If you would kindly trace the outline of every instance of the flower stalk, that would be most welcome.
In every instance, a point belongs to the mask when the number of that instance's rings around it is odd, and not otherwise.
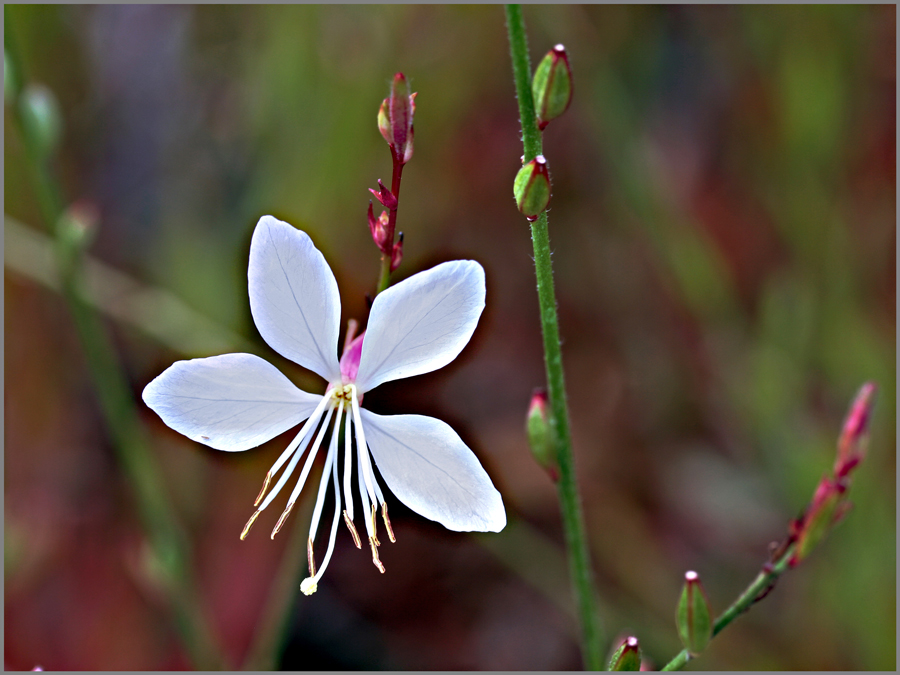
[[[603,663],[596,597],[574,464],[564,378],[549,240],[547,214],[544,210],[531,225],[544,348],[548,395],[550,403],[550,422],[559,471],[558,490],[573,588],[582,632],[582,647],[586,666],[593,670],[603,669]],[[532,92],[531,73],[524,19],[519,5],[505,5],[512,64],[521,122],[525,164],[542,154],[541,132],[538,128]]]
[[[7,97],[14,122],[22,139],[27,168],[45,226],[54,238],[54,249],[60,272],[62,294],[71,314],[99,400],[101,411],[120,463],[132,487],[142,525],[147,533],[152,552],[164,573],[164,584],[182,640],[194,665],[203,671],[224,666],[209,626],[199,610],[186,539],[166,496],[159,468],[153,457],[144,427],[140,422],[129,385],[101,320],[85,299],[82,263],[85,249],[90,240],[88,220],[78,216],[79,209],[66,209],[62,190],[51,168],[52,152],[59,139],[52,136],[55,122],[28,113],[22,98],[25,92],[9,6],[4,8],[5,28],[5,70],[12,75],[13,86]],[[43,101],[41,115],[53,115],[53,104]],[[43,97],[52,96],[48,89],[44,91]]]

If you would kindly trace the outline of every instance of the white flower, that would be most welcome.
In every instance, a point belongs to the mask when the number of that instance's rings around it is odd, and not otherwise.
[[[351,486],[354,464],[366,529],[375,565],[384,573],[377,551],[377,509],[379,504],[390,540],[394,541],[384,497],[371,465],[370,453],[389,489],[410,509],[455,531],[501,531],[507,522],[501,496],[473,453],[446,422],[420,415],[380,416],[359,407],[364,393],[385,382],[430,372],[450,363],[469,341],[485,304],[484,269],[475,261],[451,261],[412,276],[380,293],[373,302],[367,330],[346,346],[340,362],[337,355],[340,320],[340,299],[335,279],[324,258],[305,233],[270,216],[262,217],[252,236],[248,273],[251,314],[262,337],[279,353],[327,380],[324,396],[300,391],[271,364],[251,354],[231,354],[176,362],[144,388],[143,399],[168,426],[196,441],[220,450],[241,451],[257,446],[306,420],[298,434],[270,469],[241,538],[286,484],[312,439],[312,445],[297,482],[271,535],[274,539],[296,501],[330,427],[331,433],[308,540],[309,576],[300,587],[307,594],[313,593],[332,555],[342,504],[338,465],[340,424],[344,421],[343,476],[343,517],[358,548],[362,547],[354,523],[354,503]],[[312,549],[330,478],[334,487],[335,509],[327,551],[320,570],[316,570]],[[283,466],[285,470],[267,496],[269,482]]]

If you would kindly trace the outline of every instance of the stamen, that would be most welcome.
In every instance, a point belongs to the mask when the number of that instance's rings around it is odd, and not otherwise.
[[[271,471],[267,471],[262,488],[258,496],[254,502],[254,507],[258,506],[262,499],[269,485],[272,475]]]
[[[275,535],[279,532],[293,507],[295,502],[291,500],[288,504],[285,510],[280,517],[277,523],[270,536],[271,539],[274,539]]]
[[[315,578],[316,572],[316,568],[314,558],[313,545],[312,538],[308,538],[307,551],[308,557],[308,561],[310,576]]]
[[[352,452],[351,445],[352,441],[351,426],[352,415],[350,409],[347,413],[345,427],[345,460],[343,482],[344,496],[346,507],[345,517],[349,512],[349,520],[352,521],[353,517],[353,504],[351,488],[352,460]],[[355,532],[351,522],[347,525]],[[357,535],[356,539],[357,547],[360,548]]]
[[[335,409],[331,407],[327,413],[324,421],[319,429],[315,440],[309,452],[300,476],[294,489],[288,500],[292,503],[296,501],[304,485],[316,456],[326,433]]]
[[[363,426],[361,422],[357,393],[357,389],[355,385],[350,385],[352,398],[351,400],[357,437],[357,453],[359,457],[368,457],[368,451]],[[371,474],[366,460],[361,458],[360,464],[364,477],[367,490],[371,503],[378,503],[372,483]]]
[[[387,506],[386,502],[382,502],[382,514],[383,518],[391,543],[395,543],[396,539],[393,531],[391,525],[388,515]]]
[[[249,532],[252,526],[260,514],[262,510],[256,510],[253,514],[248,521],[242,531],[239,539],[243,541]]]
[[[373,558],[373,562],[382,574],[385,573],[385,569],[379,558],[377,550],[377,545],[376,541],[374,537],[370,537],[369,540]]]
[[[358,549],[361,549],[361,543],[359,535],[352,520],[348,514],[347,510],[344,510],[343,514],[344,520],[352,536],[354,543]]]
[[[322,472],[315,505],[311,521],[309,537],[314,540],[316,536],[330,479],[332,475],[332,465],[336,461],[338,437],[339,433],[341,417],[345,408],[345,404],[342,400],[338,407],[336,417],[334,423],[324,466]],[[335,497],[339,509],[340,496],[337,492]]]
[[[372,530],[373,534],[372,538],[377,546],[380,546],[380,541],[378,540],[377,533],[376,505],[373,503],[370,510],[370,516],[372,524]]]

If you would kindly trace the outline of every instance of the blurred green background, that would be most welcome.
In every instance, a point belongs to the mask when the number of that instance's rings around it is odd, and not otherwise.
[[[831,465],[843,415],[858,386],[870,378],[880,385],[869,456],[851,490],[855,509],[802,566],[781,579],[775,591],[716,639],[692,669],[896,669],[895,399],[896,23],[895,6],[528,6],[524,7],[533,64],[557,42],[566,45],[574,73],[574,104],[543,135],[554,186],[550,223],[576,459],[607,638],[635,633],[656,668],[680,650],[673,616],[684,570],[698,570],[717,614],[743,590]],[[476,453],[503,495],[511,525],[500,535],[451,534],[388,498],[398,542],[381,549],[384,577],[341,529],[333,561],[315,596],[295,599],[282,668],[573,670],[581,665],[554,486],[528,455],[523,422],[532,390],[545,380],[529,232],[511,197],[522,151],[503,14],[499,6],[14,6],[10,12],[27,82],[45,83],[60,101],[65,132],[55,166],[68,198],[94,203],[101,219],[89,256],[121,275],[99,277],[97,294],[137,401],[144,386],[175,360],[250,349],[270,360],[300,386],[317,391],[321,383],[268,348],[253,327],[247,299],[246,268],[251,232],[260,215],[273,214],[307,231],[335,270],[346,319],[364,319],[380,264],[364,218],[371,186],[390,177],[390,157],[374,119],[394,73],[403,70],[417,93],[415,156],[405,169],[399,217],[406,253],[395,280],[449,259],[474,258],[487,270],[487,307],[471,343],[449,368],[368,393],[365,404],[376,412],[430,414],[450,422]],[[54,271],[9,109],[5,116],[5,665],[14,669],[171,669],[190,665],[151,574],[130,488],[115,458],[66,304],[46,283]],[[242,455],[217,452],[174,433],[141,404],[172,503],[190,535],[201,607],[233,664],[244,660],[287,538],[270,541],[264,529],[238,541],[265,472],[288,441],[284,436]],[[306,529],[314,491],[306,490],[294,518]]]

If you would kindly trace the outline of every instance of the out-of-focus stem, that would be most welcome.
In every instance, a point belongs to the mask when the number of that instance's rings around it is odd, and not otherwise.
[[[722,614],[714,623],[713,632],[713,638],[739,616],[745,612],[756,602],[761,599],[772,587],[779,576],[788,569],[790,559],[793,554],[794,546],[790,546],[775,563],[766,566],[743,592]],[[665,671],[681,670],[692,658],[685,648],[660,670]]]
[[[531,226],[544,347],[548,394],[551,406],[550,420],[559,468],[560,479],[557,484],[573,587],[582,631],[584,661],[590,670],[602,669],[602,654],[596,592],[594,586],[573,457],[562,361],[549,240],[547,215],[545,210]],[[531,86],[531,74],[525,27],[520,5],[506,5],[506,15],[512,61],[522,129],[525,163],[542,153],[540,132],[537,126]]]
[[[45,225],[54,237],[56,256],[58,260],[62,294],[70,310],[100,402],[101,410],[120,462],[133,488],[141,520],[147,532],[152,551],[165,575],[164,583],[175,615],[175,621],[191,659],[199,669],[222,668],[223,662],[213,641],[212,634],[201,613],[190,571],[186,539],[176,519],[164,490],[159,468],[154,460],[143,428],[140,423],[129,386],[117,361],[113,347],[99,317],[85,301],[82,290],[82,250],[69,239],[59,236],[58,227],[64,210],[62,193],[45,157],[37,147],[36,129],[31,128],[29,118],[21,113],[18,103],[23,78],[7,5],[4,9],[5,29],[5,57],[9,59],[19,88],[14,94],[11,108],[23,142],[26,163]]]

